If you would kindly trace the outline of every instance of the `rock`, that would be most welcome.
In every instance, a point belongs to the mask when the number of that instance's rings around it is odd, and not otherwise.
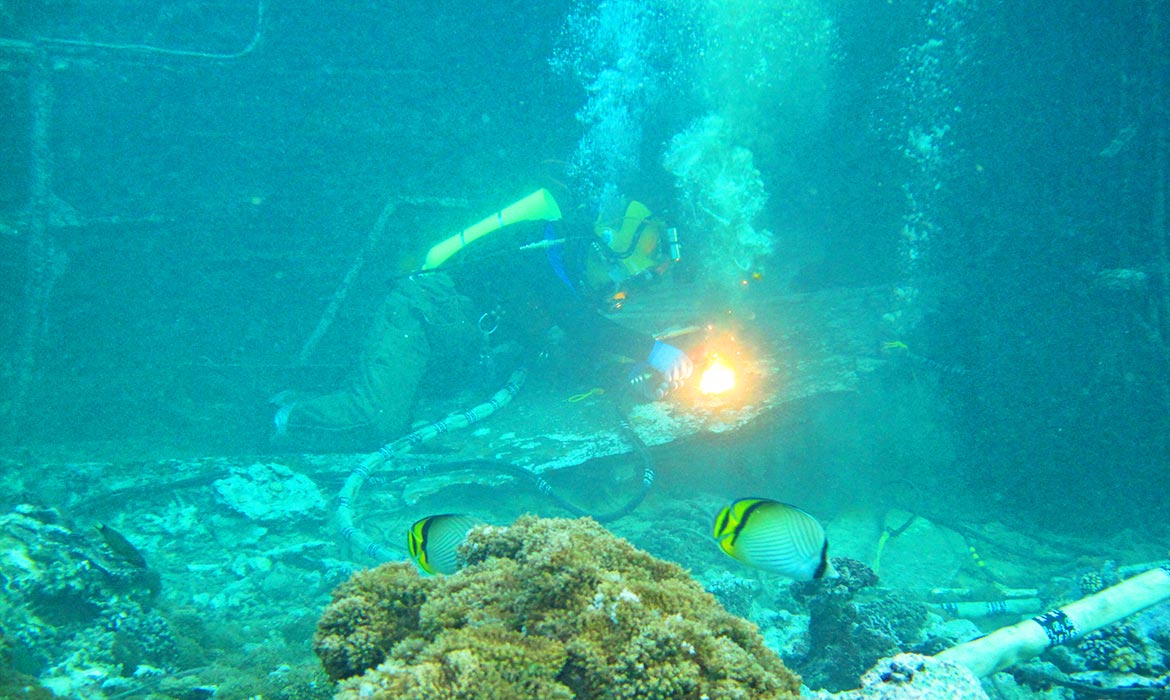
[[[220,502],[252,520],[268,523],[287,521],[301,521],[307,518],[323,518],[326,500],[311,479],[278,463],[254,463],[246,468],[233,470],[232,476],[213,482]]]

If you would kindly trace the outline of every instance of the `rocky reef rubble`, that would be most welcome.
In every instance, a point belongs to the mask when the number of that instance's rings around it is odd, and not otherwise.
[[[72,479],[76,490],[79,469],[48,469],[38,494],[50,493],[70,502],[57,509],[17,502],[0,517],[0,699],[67,697],[80,700],[145,697],[155,700],[233,700],[261,696],[270,700],[321,700],[332,694],[331,685],[307,646],[318,613],[328,600],[328,591],[351,572],[353,564],[338,560],[333,544],[320,539],[325,523],[324,500],[308,480],[281,465],[236,463],[194,461],[161,465],[167,474],[180,474],[172,486],[143,483],[155,465],[132,465],[126,481],[137,485],[87,496],[83,489],[71,492],[56,482]],[[119,481],[114,464],[104,466],[102,486]]]
[[[75,531],[66,524],[56,510],[20,504],[0,519],[0,579],[6,592],[0,608],[0,624],[6,649],[3,657],[4,677],[23,688],[20,695],[12,688],[0,689],[3,697],[36,697],[33,689],[43,688],[59,696],[74,697],[98,696],[142,676],[165,673],[176,662],[177,648],[168,623],[152,608],[161,583],[158,574],[146,566],[139,553],[127,549],[115,535]],[[98,668],[119,669],[113,677]]]
[[[445,578],[421,578],[404,562],[353,575],[353,553],[336,547],[322,485],[342,470],[327,462],[258,463],[250,460],[167,463],[155,471],[129,464],[122,482],[114,467],[103,467],[104,483],[132,483],[136,486],[88,496],[44,478],[42,487],[73,494],[59,510],[24,503],[0,515],[0,698],[106,698],[323,700],[327,698],[507,697],[794,698],[804,676],[806,696],[847,700],[935,697],[979,698],[969,673],[927,656],[981,634],[970,620],[946,620],[912,594],[881,588],[863,563],[836,558],[841,579],[800,585],[731,568],[688,535],[710,510],[702,501],[676,501],[649,517],[614,527],[659,556],[700,572],[708,594],[679,567],[648,555],[590,521],[521,520],[511,527],[486,527],[470,536],[465,570]],[[1087,700],[1127,691],[1134,697],[1157,697],[1170,686],[1170,606],[1161,605],[986,679],[982,685],[996,700]],[[1047,604],[1079,598],[1128,575],[1114,566],[1079,579],[1033,573],[1027,581],[1052,578],[1040,595]],[[371,490],[370,499],[397,520],[381,524],[389,540],[409,518],[396,496]],[[176,475],[172,485],[142,484],[142,473]],[[96,526],[102,522],[124,532],[142,552]],[[55,471],[84,485],[76,470]]]
[[[846,691],[834,694],[823,692],[813,694],[816,698],[838,700],[943,700],[989,700],[978,678],[962,666],[923,655],[906,653],[883,659],[860,678],[860,689]]]
[[[865,564],[849,558],[834,558],[834,566],[840,575],[836,579],[798,583],[793,586],[792,596],[807,607],[809,614],[808,638],[805,653],[792,662],[811,687],[838,690],[856,687],[858,677],[880,659],[895,655],[921,641],[927,624],[927,606],[896,591],[873,589],[878,581],[877,575]],[[869,588],[869,596],[860,595]]]

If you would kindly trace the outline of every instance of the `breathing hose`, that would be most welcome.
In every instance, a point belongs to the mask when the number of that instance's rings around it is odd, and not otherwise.
[[[553,486],[541,475],[528,469],[505,461],[481,459],[422,466],[416,469],[416,474],[429,474],[458,471],[470,468],[481,468],[532,481],[537,491],[577,517],[589,517],[600,523],[613,522],[633,512],[643,501],[654,483],[655,473],[651,456],[647,446],[633,429],[624,412],[619,411],[619,424],[622,432],[633,448],[633,452],[639,457],[643,467],[641,483],[637,492],[626,502],[614,510],[599,513],[589,511],[576,505],[554,490]]]
[[[362,486],[373,472],[395,456],[403,454],[426,441],[455,429],[460,429],[485,418],[510,403],[523,384],[527,376],[527,368],[521,367],[512,373],[506,384],[487,401],[460,413],[454,413],[436,422],[414,431],[385,445],[376,452],[369,455],[350,473],[338,495],[337,518],[342,538],[371,557],[380,560],[388,560],[397,558],[391,550],[376,542],[357,527],[354,520],[354,502]]]
[[[367,555],[378,560],[397,559],[394,551],[375,541],[355,525],[354,504],[361,488],[375,471],[394,458],[433,438],[464,427],[483,419],[511,402],[527,378],[527,369],[522,367],[513,372],[506,384],[487,401],[463,412],[451,414],[441,420],[423,427],[385,445],[376,452],[369,455],[350,473],[338,495],[337,518],[342,538]],[[611,522],[629,514],[642,503],[654,482],[655,474],[649,448],[630,425],[625,408],[618,404],[619,427],[644,465],[640,489],[630,500],[614,510],[601,513],[592,513],[577,506],[556,492],[550,483],[534,471],[503,461],[473,460],[418,467],[414,473],[421,474],[463,470],[469,467],[481,467],[532,480],[537,490],[561,507],[579,517],[591,517],[601,523]]]

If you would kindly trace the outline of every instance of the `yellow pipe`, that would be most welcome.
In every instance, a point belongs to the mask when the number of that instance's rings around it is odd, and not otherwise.
[[[437,244],[428,251],[422,267],[423,270],[435,269],[460,250],[484,235],[518,222],[532,220],[559,220],[562,215],[558,205],[550,192],[543,188]]]

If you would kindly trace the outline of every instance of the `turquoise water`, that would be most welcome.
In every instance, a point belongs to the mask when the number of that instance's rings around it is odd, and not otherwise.
[[[418,268],[431,244],[543,186],[577,219],[611,218],[635,197],[680,231],[683,255],[663,281],[615,318],[649,332],[710,324],[703,341],[679,340],[699,361],[714,337],[736,336],[759,385],[749,398],[704,403],[686,392],[634,411],[634,426],[650,444],[657,478],[645,503],[608,527],[654,554],[683,564],[728,607],[760,624],[769,643],[816,687],[847,688],[809,648],[807,606],[786,584],[727,559],[709,541],[710,518],[731,498],[761,495],[798,504],[826,524],[832,552],[876,567],[884,587],[913,597],[930,588],[1035,589],[1042,608],[1085,594],[1082,578],[1166,559],[1170,444],[1170,233],[1167,229],[1167,10],[1164,6],[990,2],[666,2],[226,4],[155,2],[131,6],[91,1],[0,3],[0,268],[0,521],[3,647],[7,669],[71,697],[331,697],[310,645],[315,624],[335,585],[373,561],[340,541],[335,498],[362,455],[311,454],[273,441],[271,396],[282,389],[330,390],[353,368],[372,316],[396,279]],[[512,407],[418,448],[424,462],[496,457],[546,471],[557,493],[597,514],[636,494],[642,466],[623,452],[605,394],[569,406],[564,399],[595,387],[553,372],[535,373]],[[422,478],[391,466],[354,506],[362,531],[403,558],[406,526],[429,512],[472,511],[501,525],[524,513],[571,515],[525,482],[485,469]],[[1105,679],[1117,686],[1167,674],[1165,623],[1155,616],[1055,662],[1063,674],[1121,669],[1141,677]],[[423,394],[415,418],[429,422],[483,400],[500,385],[493,374],[461,394]],[[708,422],[750,403],[755,412],[737,429],[708,436],[709,422],[653,432],[672,416],[700,415]],[[147,569],[129,565],[94,528],[108,523],[144,555]],[[903,650],[925,643],[922,630],[894,635]],[[1005,615],[974,620],[984,632],[1019,618]],[[1141,657],[1128,666],[1115,649]]]

